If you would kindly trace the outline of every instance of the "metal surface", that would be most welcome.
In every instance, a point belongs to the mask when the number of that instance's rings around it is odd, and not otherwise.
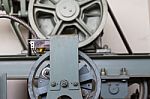
[[[117,81],[114,81],[113,80],[109,81],[107,83],[107,81],[102,83],[101,97],[104,99],[109,99],[111,96],[111,99],[125,99],[127,97],[128,93],[128,83],[126,82],[119,81],[121,82]]]
[[[128,76],[133,77],[150,77],[149,65],[150,63],[150,56],[148,55],[131,55],[133,56],[127,55],[121,56],[113,55],[115,56],[111,55],[112,56],[106,55],[108,56],[103,56],[95,57],[95,59],[92,55],[91,58],[96,64],[99,69],[100,72],[102,68],[106,68],[108,76],[110,75],[110,76],[119,78],[120,74],[120,70],[123,68],[126,68],[128,72]],[[1,66],[0,72],[4,72],[7,73],[8,78],[11,79],[27,79],[30,71],[34,63],[38,58],[39,57],[17,56],[1,56],[0,59],[0,68]],[[43,64],[47,64],[46,62]],[[135,68],[137,69],[135,72]]]
[[[52,98],[60,96],[60,97],[66,95],[72,98],[76,97],[81,98],[79,94],[78,96],[77,93],[80,94],[80,91],[83,95],[83,98],[85,99],[87,98],[96,99],[99,97],[100,91],[100,76],[98,71],[95,65],[91,59],[83,53],[79,52],[79,60],[80,58],[79,67],[76,64],[74,68],[71,66],[74,66],[73,63],[77,61],[73,60],[75,61],[72,61],[72,58],[69,57],[75,57],[72,52],[72,50],[70,54],[65,54],[65,56],[68,57],[69,59],[65,58],[63,62],[62,56],[63,58],[64,56],[58,48],[58,52],[55,47],[59,47],[61,48],[62,44],[60,43],[69,43],[67,39],[68,39],[68,37],[63,41],[59,38],[61,37],[56,37],[55,41],[55,44],[51,44],[52,46],[51,55],[52,55],[50,59],[51,59],[52,64],[48,62],[49,63],[44,63],[47,58],[49,58],[49,52],[45,54],[37,60],[33,67],[32,67],[29,78],[29,89],[30,97],[34,99],[37,99],[38,96],[42,97],[42,99],[45,99],[46,96],[43,94],[48,92],[49,93],[47,97],[51,97]],[[50,78],[48,79],[43,76],[46,69],[47,68],[52,65],[53,66],[55,65],[52,63],[56,61],[58,65],[54,64],[57,66],[63,65],[70,64],[69,67],[64,70],[63,69],[65,69],[61,66],[62,69],[60,69],[60,67],[51,67],[50,70]],[[66,53],[69,52],[70,47],[68,46],[71,46],[75,45],[72,43],[73,45],[68,45],[70,44],[64,45],[67,46],[62,48],[62,49],[66,49]],[[34,82],[36,75],[39,75],[38,85]],[[58,56],[62,59],[59,59],[62,62],[58,62],[57,58],[54,58],[58,55],[61,55],[62,57]],[[70,49],[77,51],[77,50],[74,49],[75,46]],[[63,87],[67,87],[67,89],[66,91],[66,88],[61,88],[61,86]],[[75,69],[79,70],[79,72],[78,72],[74,70]],[[40,73],[38,73],[38,71],[43,71]],[[50,86],[50,91],[48,91],[48,90]],[[70,39],[70,43],[72,40],[73,39]],[[59,43],[57,42],[56,42],[58,39]],[[54,57],[55,53],[57,55]],[[72,70],[67,70],[70,68]],[[67,74],[66,76],[61,76],[64,75]],[[77,75],[79,75],[79,79],[77,76]],[[80,81],[80,86],[78,82]],[[66,86],[68,86],[69,83],[69,88]],[[53,52],[54,50],[55,48],[55,52]],[[75,77],[74,75],[75,73],[76,75]],[[78,44],[77,41],[76,44]],[[66,55],[70,55],[68,56],[66,56]],[[67,51],[66,48],[68,49]],[[68,79],[70,78],[71,80]],[[81,90],[80,88],[81,85]],[[50,84],[49,82],[50,80]]]
[[[83,46],[87,45],[97,38],[100,34],[104,26],[105,22],[107,18],[107,4],[105,0],[85,0],[81,1],[69,0],[60,0],[59,2],[53,3],[52,0],[38,1],[40,0],[30,0],[29,5],[29,9],[30,9],[28,13],[29,15],[29,19],[31,26],[36,32],[39,38],[48,38],[52,35],[69,34],[78,34],[79,36],[79,47],[83,47]]]
[[[108,11],[116,28],[119,33],[122,40],[126,48],[130,55],[118,55],[112,54],[108,47],[103,49],[102,42],[103,30],[105,22],[107,18],[107,4],[105,0],[0,0],[0,9],[6,11],[7,15],[0,15],[0,18],[6,18],[11,19],[11,24],[21,43],[25,51],[28,49],[29,54],[31,49],[31,55],[35,55],[35,57],[26,55],[22,56],[17,55],[15,56],[0,56],[0,99],[7,99],[7,80],[12,79],[23,79],[28,80],[28,89],[31,99],[99,99],[97,98],[112,99],[112,98],[119,99],[125,98],[132,99],[148,99],[149,95],[149,84],[148,84],[150,76],[150,54],[138,55],[134,55],[130,46],[127,40],[124,35],[122,30],[116,19],[112,10],[108,4]],[[25,26],[33,36],[29,37],[29,45],[27,45],[26,41],[23,37],[21,31],[20,25]],[[133,91],[129,95],[128,92],[129,88],[133,86],[133,85],[137,85]],[[78,50],[82,47],[84,52],[88,52],[88,56]],[[93,53],[90,53],[89,49],[94,47]],[[70,36],[70,34],[74,34],[79,36]],[[24,21],[29,22],[27,25]],[[31,39],[35,37],[37,39]]]
[[[13,29],[17,36],[24,50],[27,50],[28,48],[27,43],[24,37],[23,38],[23,34],[21,32],[20,28],[20,24],[13,21],[11,21],[11,26],[12,24]]]
[[[12,13],[13,9],[13,7],[12,0],[2,0],[2,4],[4,8],[4,9],[8,15],[9,14]]]
[[[4,73],[0,73],[0,99],[7,99],[7,75]]]
[[[50,38],[50,79],[49,83],[47,87],[48,87],[47,98],[45,99],[56,99],[63,96],[67,96],[73,99],[77,98],[78,99],[82,99],[81,91],[80,86],[74,86],[73,83],[75,82],[79,83],[79,77],[78,56],[78,37],[76,36],[54,36]],[[56,86],[51,86],[51,82],[52,83],[55,82],[56,84]]]

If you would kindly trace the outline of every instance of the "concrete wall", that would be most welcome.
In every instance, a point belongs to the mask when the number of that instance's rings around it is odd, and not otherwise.
[[[138,53],[147,52],[145,53],[150,53],[150,28],[149,11],[150,7],[148,7],[148,0],[108,0],[108,1],[110,4],[118,21],[121,26],[130,45],[134,52]],[[20,53],[22,50],[22,48],[17,38],[10,27],[9,21],[8,20],[0,19],[0,42],[0,55],[13,54],[13,55],[20,54]],[[111,48],[113,52],[125,53],[126,51],[125,47],[124,47],[122,42],[109,16],[105,27],[105,33],[103,39],[104,44],[108,44],[110,48]],[[8,81],[8,99],[27,99],[26,81]],[[149,0],[149,4],[150,2],[150,0]]]

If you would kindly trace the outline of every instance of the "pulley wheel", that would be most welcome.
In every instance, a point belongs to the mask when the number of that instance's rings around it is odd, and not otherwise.
[[[107,17],[107,4],[105,0],[30,0],[29,5],[29,11],[28,13],[29,17],[29,21],[31,25],[31,26],[35,31],[37,33],[38,37],[43,39],[48,38],[53,35],[73,34],[78,34],[79,38],[79,47],[82,47],[87,45],[97,38],[101,33],[101,32],[104,27]]]
[[[81,91],[83,98],[84,99],[98,99],[99,95],[100,95],[100,91],[101,85],[100,75],[97,68],[93,62],[88,56],[81,52],[79,52],[79,80],[80,84],[76,83],[73,85],[80,85]],[[49,61],[50,54],[51,53],[47,52],[36,61],[31,70],[28,81],[28,88],[29,94],[31,99],[46,99],[47,94],[49,85],[50,75],[50,71],[51,67]],[[55,83],[52,85],[55,86]],[[61,99],[63,99],[62,97]],[[66,99],[65,97],[64,99]]]

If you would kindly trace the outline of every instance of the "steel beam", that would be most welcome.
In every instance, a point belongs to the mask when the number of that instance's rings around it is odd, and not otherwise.
[[[133,77],[150,77],[150,56],[148,55],[123,55],[125,56],[111,55],[104,56],[98,55],[89,55],[94,61],[98,67],[100,72],[102,68],[105,68],[107,72],[108,75],[112,76],[116,75],[114,76],[120,75],[121,70],[122,68],[126,68],[128,73],[128,76]],[[27,79],[31,68],[35,62],[38,58],[39,57],[34,57],[16,56],[2,56],[4,57],[0,57],[0,73],[4,72],[7,73],[8,79]]]

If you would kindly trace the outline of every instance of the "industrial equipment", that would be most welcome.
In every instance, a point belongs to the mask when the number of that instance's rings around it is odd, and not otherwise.
[[[29,99],[149,99],[150,97],[149,89],[150,71],[150,54],[134,54],[131,49],[129,44],[125,37],[123,32],[118,23],[109,5],[106,0],[0,0],[0,9],[6,12],[6,14],[0,14],[0,18],[6,18],[10,19],[12,27],[14,30],[23,48],[27,53],[20,55],[0,56],[0,99],[7,99],[7,80],[12,79],[24,79],[28,81],[28,87]],[[108,14],[110,15],[119,34],[129,54],[124,55],[120,55],[116,53],[111,53],[111,50],[106,46],[102,46],[103,31]],[[29,36],[27,40],[25,39],[23,35],[21,26],[25,27],[28,31]],[[135,83],[138,87],[135,92],[129,94],[128,92],[129,88]]]

